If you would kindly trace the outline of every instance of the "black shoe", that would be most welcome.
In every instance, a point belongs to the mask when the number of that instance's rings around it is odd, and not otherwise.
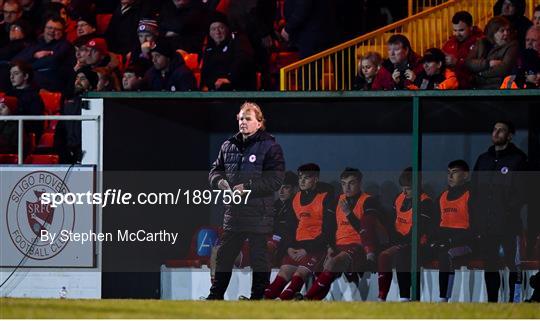
[[[299,292],[298,292],[294,294],[293,299],[295,301],[297,301],[304,300],[304,296]]]
[[[252,300],[250,298],[243,295],[240,295],[238,299],[239,300]]]
[[[220,297],[216,295],[212,294],[211,294],[206,297],[207,298],[201,297],[201,300],[224,300],[224,297]]]

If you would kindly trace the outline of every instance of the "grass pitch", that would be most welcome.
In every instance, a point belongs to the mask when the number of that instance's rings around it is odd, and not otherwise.
[[[448,304],[426,303],[330,302],[308,302],[302,301],[298,302],[262,301],[255,302],[245,301],[171,301],[149,300],[71,300],[49,299],[13,299],[1,298],[0,303],[0,318],[68,318],[72,319],[87,318],[138,318],[142,319],[151,318],[155,319],[166,318],[218,318],[222,319],[235,318],[300,318],[304,319],[321,318],[335,319],[340,318],[418,318],[481,318],[498,319],[517,318],[540,319],[540,304],[505,304],[453,303]]]

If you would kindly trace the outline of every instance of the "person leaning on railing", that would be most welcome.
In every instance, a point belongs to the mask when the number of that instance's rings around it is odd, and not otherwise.
[[[510,74],[516,63],[519,53],[519,45],[514,39],[510,23],[505,17],[493,17],[488,23],[485,28],[486,38],[478,40],[475,46],[465,61],[466,66],[473,74],[473,84],[474,88],[483,89],[498,89],[504,78]]]

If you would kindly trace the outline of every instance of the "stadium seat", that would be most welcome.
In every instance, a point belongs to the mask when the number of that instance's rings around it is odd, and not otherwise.
[[[100,34],[104,34],[107,29],[109,24],[112,17],[112,14],[97,14],[96,17],[97,33]]]
[[[44,89],[41,89],[39,93],[42,100],[44,104],[45,110],[46,111],[44,111],[46,115],[55,115],[59,113],[60,111],[61,106],[62,94],[59,92],[51,92]]]
[[[16,154],[0,154],[0,164],[18,164],[18,155]]]
[[[213,247],[217,241],[218,231],[217,227],[207,226],[202,226],[195,233],[192,238],[188,256],[184,259],[173,259],[165,261],[165,266],[170,267],[195,267],[199,268],[203,265],[209,266],[211,253]]]
[[[182,55],[184,59],[185,63],[188,68],[194,72],[199,70],[200,69],[199,67],[198,54],[194,53],[188,53]]]
[[[48,154],[43,155],[37,154],[31,154],[26,157],[26,158],[24,162],[26,164],[58,164],[59,162],[59,157],[58,155]]]
[[[54,144],[54,135],[56,134],[47,132],[45,133],[43,133],[37,146],[38,149],[44,149],[53,148]]]

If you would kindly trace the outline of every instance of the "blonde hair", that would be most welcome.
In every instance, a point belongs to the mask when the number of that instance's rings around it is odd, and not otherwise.
[[[265,124],[266,126],[266,121],[264,117],[263,113],[260,107],[260,106],[253,102],[245,101],[240,107],[239,113],[237,115],[237,120],[239,117],[240,112],[245,111],[252,111],[255,115],[256,119],[261,123],[261,129],[264,130],[266,129]]]

